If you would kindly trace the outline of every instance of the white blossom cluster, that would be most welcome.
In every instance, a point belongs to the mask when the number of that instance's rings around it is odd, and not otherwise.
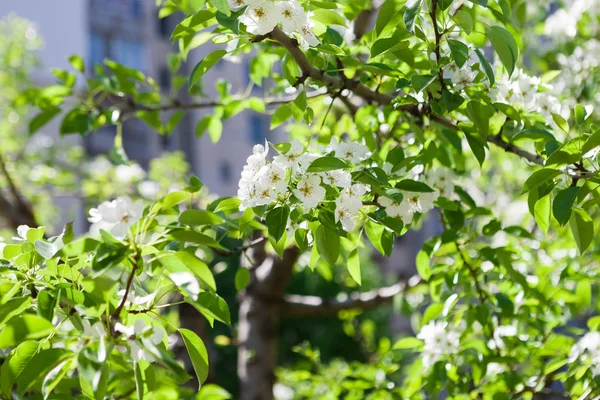
[[[118,238],[122,238],[126,236],[130,226],[142,217],[143,205],[141,200],[133,202],[129,197],[121,196],[116,199],[111,201],[106,201],[102,203],[96,208],[90,209],[89,213],[90,215],[88,219],[91,224],[90,233],[94,234],[98,234],[101,229],[108,231],[114,236]]]
[[[560,66],[561,72],[553,83],[553,93],[560,94],[568,93],[573,96],[568,98],[567,105],[574,106],[576,102],[575,98],[580,97],[582,90],[586,87],[586,83],[598,77],[598,70],[600,66],[600,40],[592,39],[587,41],[582,45],[576,47],[570,55],[562,54],[557,54],[557,60]],[[594,106],[600,104],[600,93],[596,93],[593,102]]]
[[[506,75],[496,81],[497,88],[493,90],[497,101],[503,103],[513,106],[514,108],[536,113],[540,113],[551,120],[551,113],[560,114],[562,108],[559,100],[548,91],[552,89],[551,85],[546,85],[541,82],[540,78],[529,76],[518,68],[510,78]]]
[[[577,27],[578,21],[582,18],[584,14],[589,14],[594,20],[600,13],[600,0],[566,0],[564,8],[559,9],[548,17],[545,22],[545,34],[559,41],[563,41],[575,38],[577,35]],[[596,28],[596,24],[589,24],[589,27]]]
[[[451,170],[440,168],[435,168],[424,174],[420,168],[411,173],[420,172],[416,175],[422,176],[424,183],[433,188],[434,192],[414,192],[402,191],[403,196],[400,203],[387,197],[379,197],[378,202],[385,210],[388,216],[398,218],[406,225],[412,223],[414,213],[426,213],[434,208],[434,202],[441,196],[450,197],[454,190],[454,180],[457,178]]]
[[[423,340],[424,344],[422,351],[422,357],[423,367],[427,369],[434,365],[437,361],[446,356],[457,353],[460,345],[460,332],[449,327],[447,322],[436,321],[432,321],[422,327],[416,338]]]
[[[476,54],[469,48],[469,57],[464,64],[460,68],[455,62],[449,63],[444,69],[444,79],[450,79],[453,84],[455,89],[459,91],[473,85],[480,70],[479,67],[480,62]],[[487,78],[483,82],[489,85]]]
[[[319,41],[313,32],[313,25],[308,14],[297,0],[285,0],[281,1],[269,0],[228,0],[231,10],[238,10],[247,7],[242,15],[240,16],[239,21],[245,25],[249,33],[257,35],[263,35],[272,31],[276,26],[280,26],[283,31],[287,34],[297,34],[301,40],[303,46],[317,46]]]
[[[286,153],[273,157],[273,162],[267,161],[268,145],[254,145],[253,154],[249,156],[241,174],[237,196],[241,201],[240,209],[278,203],[289,204],[292,196],[297,199],[305,213],[312,210],[325,200],[327,191],[325,185],[337,188],[339,194],[335,201],[335,221],[341,223],[343,229],[349,231],[354,228],[357,216],[363,206],[363,197],[369,194],[371,188],[365,184],[353,182],[351,173],[346,170],[340,169],[323,172],[307,172],[308,166],[321,155],[306,151],[301,142],[295,139]],[[422,178],[435,191],[431,192],[419,192],[401,191],[402,197],[400,202],[386,196],[379,196],[377,202],[386,212],[389,217],[398,218],[406,225],[411,224],[414,213],[426,213],[434,207],[434,202],[441,196],[450,197],[454,190],[454,174],[449,170],[440,168],[430,170],[426,175],[420,170]],[[333,154],[357,170],[365,166],[360,164],[372,155],[364,144],[354,142],[339,142],[333,139],[329,145],[322,150],[324,154]],[[399,174],[418,178],[415,176],[399,171]],[[391,174],[391,166],[384,166]]]
[[[600,332],[588,332],[574,345],[572,347],[570,355],[570,359],[572,362],[577,360],[586,361],[591,361],[593,376],[600,375]]]

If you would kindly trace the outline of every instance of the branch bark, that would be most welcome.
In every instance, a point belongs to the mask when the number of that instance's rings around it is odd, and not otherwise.
[[[26,200],[18,188],[13,177],[8,168],[5,160],[0,152],[0,169],[5,177],[11,194],[13,198],[11,202],[7,197],[0,193],[0,211],[7,220],[12,228],[15,229],[20,225],[27,225],[33,227],[38,225],[30,203]]]
[[[414,279],[399,282],[391,286],[361,293],[357,292],[350,295],[348,299],[339,301],[340,300],[328,299],[316,296],[290,295],[285,296],[282,305],[282,315],[297,317],[314,316],[325,316],[335,314],[344,310],[359,309],[365,311],[373,309],[383,305],[391,303],[396,295],[404,292],[408,288],[418,284],[419,280],[410,284]]]
[[[276,27],[270,34],[270,38],[274,40],[287,49],[290,54],[297,64],[302,72],[303,76],[309,77],[315,81],[324,83],[330,90],[335,89],[340,90],[347,89],[368,102],[384,105],[390,104],[397,96],[393,95],[380,93],[355,80],[337,75],[330,75],[325,72],[314,67],[300,48],[298,42],[288,36],[280,29]]]
[[[275,255],[266,254],[264,246],[253,246],[248,251],[248,257],[255,267],[249,269],[251,273],[250,284],[242,294],[239,313],[238,336],[238,374],[240,381],[240,400],[273,400],[274,371],[277,365],[278,330],[281,313],[280,307],[284,294],[285,289],[292,273],[292,269],[300,254],[299,249],[295,247],[286,249],[282,259]]]

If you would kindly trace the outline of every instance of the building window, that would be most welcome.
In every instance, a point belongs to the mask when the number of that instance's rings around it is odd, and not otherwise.
[[[118,38],[112,42],[112,58],[117,62],[131,68],[143,71],[147,71],[146,53],[146,49],[143,43],[141,41]]]
[[[171,85],[171,76],[170,72],[167,67],[162,67],[159,74],[159,85],[164,91],[168,91],[170,89]]]
[[[228,162],[224,161],[222,161],[219,168],[219,173],[220,179],[222,183],[229,183],[231,180],[231,166]]]
[[[108,57],[108,40],[102,35],[96,32],[90,32],[89,37],[89,51],[88,58],[90,66],[92,66],[95,64],[102,63],[104,59]]]
[[[266,124],[263,116],[257,115],[252,115],[250,123],[250,137],[252,144],[263,143],[267,137],[268,133],[268,128]]]

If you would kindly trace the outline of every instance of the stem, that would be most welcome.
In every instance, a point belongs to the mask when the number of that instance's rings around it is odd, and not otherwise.
[[[127,281],[124,295],[119,305],[111,315],[111,319],[119,319],[120,314],[124,307],[128,297],[130,291],[132,287],[133,281],[136,271],[138,268],[138,264],[140,256],[139,252],[135,254],[133,261],[133,265]]]
[[[442,92],[445,88],[445,85],[443,77],[443,70],[440,65],[441,61],[440,44],[442,36],[439,31],[437,19],[437,12],[438,0],[432,0],[432,4],[431,8],[430,15],[433,25],[435,36],[435,46],[434,50],[438,66],[438,77],[441,87]]]

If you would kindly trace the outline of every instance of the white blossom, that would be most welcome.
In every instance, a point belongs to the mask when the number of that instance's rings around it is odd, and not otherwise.
[[[424,342],[422,353],[424,369],[428,369],[440,359],[445,356],[453,354],[457,352],[460,344],[460,336],[459,332],[449,328],[447,322],[439,322],[433,321],[422,327],[417,337]]]
[[[262,167],[259,171],[257,175],[258,184],[262,187],[269,187],[273,188],[276,192],[280,194],[284,194],[287,189],[286,174],[285,170],[276,164],[269,164]]]
[[[360,197],[364,195],[367,191],[367,186],[360,184],[355,184],[342,190],[339,197],[335,201],[336,207],[334,215],[335,215],[335,221],[341,223],[344,230],[351,231],[355,225],[355,218],[362,206],[362,201]]]
[[[413,211],[406,198],[404,196],[400,203],[385,196],[382,196],[377,199],[377,201],[380,205],[385,208],[386,214],[390,217],[394,218],[398,218],[402,221],[404,225],[411,224],[413,217]]]
[[[157,182],[149,180],[146,180],[141,182],[138,186],[138,191],[140,194],[142,196],[149,199],[155,199],[158,194],[160,190],[160,186]]]
[[[259,4],[249,5],[244,14],[238,20],[245,25],[249,33],[257,35],[263,35],[272,31],[279,22],[277,8],[276,10],[275,2],[271,1],[264,1]]]
[[[439,195],[437,192],[403,192],[403,195],[406,199],[408,204],[413,212],[425,213],[434,208],[434,204],[433,204]]]
[[[456,180],[456,176],[452,170],[445,168],[436,168],[427,172],[426,177],[427,183],[431,186],[437,190],[440,196],[449,197],[454,191],[454,181]]]
[[[296,30],[300,26],[301,26],[307,22],[307,16],[303,8],[297,0],[290,0],[288,1],[282,1],[275,3],[279,17],[279,21],[284,32],[289,34]]]
[[[146,172],[137,164],[132,164],[130,165],[118,165],[115,169],[115,173],[116,179],[120,182],[125,183],[129,183],[134,181],[138,181],[144,178]]]
[[[114,200],[101,203],[97,208],[92,208],[89,212],[90,216],[88,219],[92,224],[89,231],[93,234],[97,234],[101,228],[110,232],[114,236],[120,238],[125,237],[130,226],[142,217],[143,205],[141,201],[133,202],[129,197],[121,196]]]
[[[330,146],[335,153],[335,156],[348,162],[352,164],[356,164],[367,159],[371,154],[366,146],[360,143],[356,142],[347,142],[343,141],[338,143],[334,137],[331,141]]]
[[[575,344],[571,347],[570,359],[572,362],[578,359],[584,361],[591,361],[593,367],[592,369],[594,376],[600,375],[600,332],[588,332]]]
[[[297,187],[294,191],[294,195],[300,200],[306,209],[311,209],[317,206],[317,204],[325,198],[326,190],[320,184],[322,179],[317,175],[312,174],[304,176],[298,183]]]
[[[321,173],[319,175],[323,178],[323,182],[329,185],[344,188],[348,188],[351,184],[351,174],[347,171],[339,169],[341,170],[333,170]]]
[[[290,144],[290,148],[286,154],[278,155],[273,158],[274,163],[278,165],[283,168],[291,168],[294,173],[298,171],[299,165],[299,157],[304,153],[304,147],[300,141],[294,138]]]

